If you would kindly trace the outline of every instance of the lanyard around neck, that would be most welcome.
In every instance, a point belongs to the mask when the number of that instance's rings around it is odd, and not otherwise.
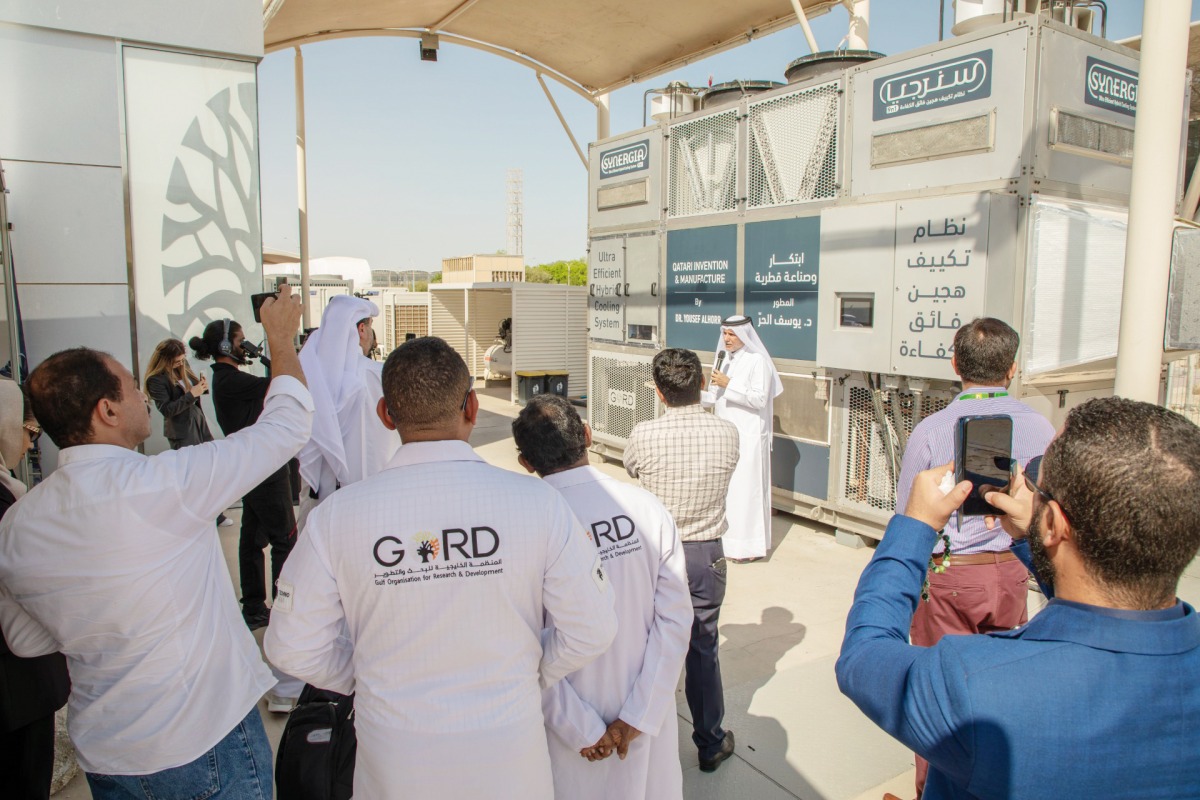
[[[974,400],[989,399],[1003,397],[1008,397],[1008,391],[1000,391],[998,392],[981,392],[962,395],[956,398],[956,400]]]

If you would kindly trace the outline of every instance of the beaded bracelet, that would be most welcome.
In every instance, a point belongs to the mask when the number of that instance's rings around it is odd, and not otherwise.
[[[929,559],[928,570],[936,574],[941,574],[945,572],[949,564],[950,556],[950,538],[944,529],[938,532],[943,544],[943,552],[939,554],[931,554]],[[928,572],[921,590],[921,599],[926,602],[930,601]],[[941,561],[936,560],[940,555]]]

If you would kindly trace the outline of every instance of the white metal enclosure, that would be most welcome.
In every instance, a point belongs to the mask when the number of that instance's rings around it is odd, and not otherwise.
[[[658,413],[648,365],[658,347],[687,347],[710,359],[721,317],[740,312],[751,316],[785,383],[777,401],[772,471],[775,505],[833,523],[843,532],[877,537],[893,511],[898,464],[913,426],[954,398],[953,335],[961,325],[981,315],[1004,318],[1023,335],[1014,391],[1058,424],[1071,406],[1112,390],[1121,291],[1138,62],[1136,52],[1044,17],[1032,16],[989,27],[904,54],[852,66],[839,76],[825,75],[592,144],[589,175],[590,413],[598,451],[617,457],[633,425]],[[1178,245],[1173,294],[1182,326],[1194,315],[1194,248]]]
[[[567,371],[571,395],[583,395],[588,373],[586,330],[587,296],[585,287],[517,282],[430,286],[430,334],[445,339],[463,356],[473,376],[480,379],[485,375],[484,354],[495,341],[502,320],[512,319],[513,371]],[[514,379],[511,391],[512,400],[516,403],[518,387]]]

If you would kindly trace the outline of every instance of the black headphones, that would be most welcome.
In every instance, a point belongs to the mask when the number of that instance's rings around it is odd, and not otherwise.
[[[233,347],[230,340],[230,329],[231,321],[228,317],[223,320],[223,337],[218,347],[218,351],[220,355],[233,358]]]

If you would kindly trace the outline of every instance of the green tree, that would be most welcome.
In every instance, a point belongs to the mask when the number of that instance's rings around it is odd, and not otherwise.
[[[533,283],[554,283],[551,273],[543,267],[539,266],[526,267],[525,276],[526,282]]]
[[[581,259],[572,259],[570,260],[561,260],[527,268],[527,280],[533,282],[546,282],[579,286],[587,285],[587,269],[586,262]],[[544,272],[549,276],[549,280],[537,280],[529,276],[533,270]]]
[[[429,280],[429,283],[432,284],[442,283],[442,274],[440,271],[432,274]]]

